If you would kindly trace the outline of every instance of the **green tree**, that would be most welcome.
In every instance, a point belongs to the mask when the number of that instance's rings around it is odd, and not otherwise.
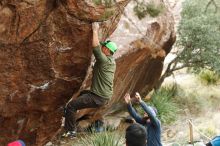
[[[181,14],[181,20],[178,27],[178,38],[176,44],[179,50],[175,52],[176,56],[168,65],[164,73],[155,88],[158,89],[161,85],[165,78],[173,74],[174,71],[187,67],[193,69],[195,72],[204,68],[215,71],[215,72],[220,73],[220,18],[220,12],[219,8],[220,2],[212,0],[202,0],[204,1],[196,0],[185,0],[183,4],[183,8]]]

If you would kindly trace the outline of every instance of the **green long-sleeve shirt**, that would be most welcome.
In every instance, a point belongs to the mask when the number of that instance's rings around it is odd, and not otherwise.
[[[100,46],[96,46],[98,47],[93,48],[93,53],[96,59],[96,61],[93,70],[93,75],[91,88],[91,92],[92,92],[106,99],[110,99],[112,97],[113,93],[113,85],[114,75],[116,68],[116,64],[114,59],[112,55],[111,56],[107,56],[103,53],[102,52]]]

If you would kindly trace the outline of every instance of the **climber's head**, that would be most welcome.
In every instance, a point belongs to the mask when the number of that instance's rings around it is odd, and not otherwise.
[[[109,40],[105,42],[100,42],[100,43],[102,47],[102,52],[106,55],[113,55],[117,50],[117,45],[113,42]]]

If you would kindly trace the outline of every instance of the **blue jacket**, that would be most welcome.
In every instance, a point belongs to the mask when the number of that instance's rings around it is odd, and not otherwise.
[[[146,102],[141,101],[140,104],[143,109],[148,115],[150,119],[151,122],[147,123],[147,122],[142,120],[142,118],[134,109],[131,104],[128,104],[128,110],[130,114],[135,120],[138,123],[142,125],[146,128],[147,132],[147,146],[162,146],[161,139],[161,124],[159,119],[155,116],[154,115],[151,111],[149,107],[144,103]]]
[[[210,143],[213,145],[211,146],[220,146],[220,136],[217,136],[213,139],[212,139]]]

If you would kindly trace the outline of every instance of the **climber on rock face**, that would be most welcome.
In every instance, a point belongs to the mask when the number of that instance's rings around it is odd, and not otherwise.
[[[75,137],[76,135],[76,114],[77,110],[80,110],[86,108],[98,108],[104,105],[109,101],[113,94],[113,83],[116,66],[115,59],[114,61],[113,54],[116,52],[117,48],[116,44],[114,42],[110,41],[103,42],[99,42],[98,33],[99,27],[98,23],[94,23],[92,24],[93,36],[92,43],[93,51],[96,61],[94,65],[93,72],[92,82],[91,86],[90,91],[80,95],[78,98],[72,100],[67,104],[65,112],[65,123],[64,127],[66,131],[63,135],[63,137]]]

